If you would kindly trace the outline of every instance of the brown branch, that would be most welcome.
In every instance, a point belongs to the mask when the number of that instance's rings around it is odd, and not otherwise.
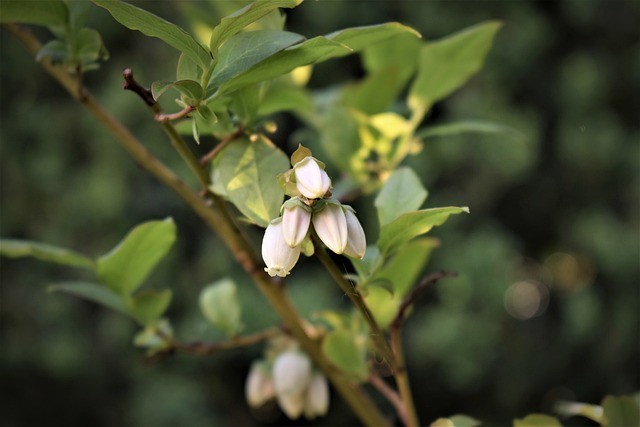
[[[201,166],[206,166],[206,164],[210,162],[223,148],[243,134],[244,129],[241,127],[234,132],[235,133],[230,134],[225,137],[208,153],[201,157],[199,161]]]
[[[428,286],[433,284],[443,278],[450,277],[457,277],[459,273],[453,272],[442,271],[431,274],[426,277],[414,288],[410,294],[406,296],[399,307],[398,312],[390,325],[391,330],[399,328],[405,316],[407,310],[417,298]]]
[[[154,118],[157,122],[164,123],[172,121],[183,118],[195,110],[195,107],[191,106],[186,106],[182,110],[175,113],[165,114],[161,113],[157,113]]]
[[[122,72],[124,79],[123,89],[131,91],[135,93],[150,107],[154,107],[157,103],[153,96],[151,91],[147,89],[142,86],[134,79],[133,70],[130,68],[125,68]]]
[[[376,388],[394,407],[398,415],[402,421],[405,425],[409,425],[409,422],[406,408],[398,392],[391,388],[388,383],[380,377],[376,375],[370,375],[368,379],[370,384]]]

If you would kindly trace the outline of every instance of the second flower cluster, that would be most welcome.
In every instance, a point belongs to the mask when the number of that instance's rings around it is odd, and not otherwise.
[[[324,245],[337,254],[343,254],[357,258],[363,258],[366,247],[366,239],[363,229],[352,208],[330,197],[331,180],[324,169],[324,164],[312,156],[309,150],[301,146],[292,156],[293,168],[283,175],[281,182],[285,189],[285,193],[292,197],[282,205],[281,216],[271,221],[266,230],[262,244],[262,255],[266,265],[265,271],[271,276],[285,277],[298,261],[303,244],[310,232],[314,232]]]

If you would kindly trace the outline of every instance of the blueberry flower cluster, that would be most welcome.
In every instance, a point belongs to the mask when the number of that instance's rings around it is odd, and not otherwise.
[[[245,393],[248,404],[253,408],[258,408],[274,398],[287,417],[294,420],[303,415],[310,420],[327,413],[329,405],[329,389],[326,377],[320,372],[315,371],[308,356],[295,349],[289,349],[279,354],[271,363],[265,360],[256,361],[252,365],[245,384]]]
[[[298,261],[305,240],[309,235],[311,226],[320,240],[331,250],[337,254],[343,254],[356,258],[363,258],[366,246],[366,239],[363,229],[352,208],[330,197],[331,180],[324,169],[324,164],[312,156],[310,151],[301,146],[292,156],[292,168],[282,176],[281,182],[290,198],[281,206],[281,216],[271,221],[266,230],[262,244],[262,256],[266,266],[265,271],[272,277],[277,276],[286,277]]]

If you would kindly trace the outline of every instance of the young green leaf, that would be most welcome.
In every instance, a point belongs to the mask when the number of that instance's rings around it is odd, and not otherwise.
[[[476,427],[481,425],[481,422],[471,417],[464,415],[455,415],[448,418],[440,418],[432,423],[431,422],[430,427]]]
[[[185,102],[192,106],[198,106],[203,96],[203,90],[198,82],[191,80],[181,80],[175,82],[157,81],[152,83],[151,89],[153,97],[157,100],[169,89],[173,88],[179,91],[185,98]]]
[[[108,59],[108,53],[104,45],[100,34],[95,30],[87,28],[82,28],[78,33],[76,40],[77,51],[76,54],[78,60],[85,64],[93,62],[99,59]]]
[[[219,153],[215,161],[214,170],[230,201],[250,220],[263,227],[267,226],[272,219],[278,216],[284,196],[283,192],[276,179],[277,175],[289,169],[289,162],[286,155],[276,147],[265,136],[260,136],[257,141],[251,142],[246,138],[239,139],[230,144]]]
[[[350,48],[353,52],[357,52],[376,43],[381,42],[402,34],[411,34],[418,38],[422,35],[412,28],[396,22],[391,22],[382,24],[349,28],[337,31],[326,35],[325,37],[345,45]]]
[[[562,427],[562,424],[554,417],[542,414],[531,414],[521,419],[514,419],[513,424],[514,427]]]
[[[342,370],[356,381],[362,381],[366,379],[368,375],[368,368],[366,356],[366,348],[361,337],[348,330],[334,330],[325,337],[322,343],[322,350],[326,357],[335,365]]]
[[[454,136],[467,133],[492,134],[507,136],[515,141],[520,142],[526,141],[526,136],[519,131],[503,124],[480,120],[467,120],[447,123],[427,127],[416,133],[415,137],[422,140],[434,137],[439,137]]]
[[[353,51],[343,44],[321,37],[314,38],[287,48],[273,55],[258,63],[246,71],[231,79],[221,84],[218,90],[218,94],[228,93],[246,85],[263,81],[269,80],[288,73],[298,67],[311,64],[328,59],[332,57],[345,56]],[[208,90],[207,97],[212,94]]]
[[[298,34],[284,31],[270,30],[256,30],[258,31],[244,32],[239,34],[229,39],[220,49],[218,53],[218,63],[211,77],[208,87],[209,93],[224,82],[242,73],[258,63],[290,46],[305,40],[303,36]]]
[[[420,238],[403,245],[389,261],[378,271],[374,271],[366,283],[373,283],[381,281],[391,282],[392,294],[386,290],[371,286],[367,287],[369,293],[365,299],[377,323],[383,328],[387,328],[397,313],[400,305],[408,292],[415,283],[427,262],[433,249],[439,245],[439,241],[431,238]]]
[[[276,79],[269,85],[259,106],[257,112],[259,116],[268,116],[280,111],[293,111],[305,116],[307,116],[313,112],[314,105],[312,96],[306,89],[293,84],[293,83]]]
[[[133,30],[137,30],[148,36],[159,38],[169,45],[182,52],[204,69],[208,68],[212,59],[210,53],[203,47],[189,34],[184,29],[153,14],[145,10],[119,0],[92,0],[94,4],[103,8],[109,11],[115,20],[126,27]]]
[[[62,292],[86,299],[129,316],[133,315],[126,305],[122,297],[103,285],[87,282],[62,282],[53,284],[48,287],[48,291],[53,292]]]
[[[179,58],[176,73],[176,81],[185,80],[200,81],[202,76],[202,68],[189,56],[182,53]]]
[[[469,213],[468,207],[442,207],[422,210],[404,213],[393,221],[381,227],[380,234],[377,244],[382,254],[387,254],[397,249],[405,243],[418,236],[426,233],[431,230],[434,226],[438,226],[444,223],[450,215],[464,212]]]
[[[153,325],[162,317],[169,305],[172,298],[172,293],[171,289],[157,290],[146,289],[141,291],[128,300],[128,305],[133,315],[140,324],[145,325]]]
[[[428,43],[421,49],[419,61],[418,73],[410,89],[409,96],[409,104],[413,110],[426,110],[434,103],[445,97],[464,84],[472,76],[480,70],[491,47],[496,34],[503,24],[494,20],[464,30],[453,35],[435,42]]]
[[[215,57],[223,42],[236,34],[249,25],[278,8],[293,8],[300,4],[304,0],[257,0],[249,5],[241,9],[222,19],[220,23],[213,30],[210,40],[210,48]]]
[[[610,396],[610,395],[603,398],[602,405],[604,412],[605,426],[611,427],[636,426],[640,425],[640,399],[629,396]]]
[[[60,0],[52,0],[33,2],[35,1],[15,0],[4,0],[0,2],[0,23],[14,23],[31,24],[47,26],[63,26],[67,24],[68,20],[68,9],[64,2]]]
[[[200,294],[199,303],[201,311],[207,320],[214,326],[222,330],[227,336],[231,337],[237,335],[241,330],[243,326],[241,320],[241,306],[238,299],[236,284],[230,279],[222,279],[202,289]]]
[[[98,277],[100,281],[116,292],[123,295],[130,294],[136,290],[157,264],[169,251],[176,239],[176,226],[171,218],[159,221],[148,221],[133,228],[120,243],[109,252],[98,259]]]
[[[44,261],[76,267],[95,269],[95,262],[90,258],[71,250],[33,241],[14,239],[0,239],[0,255],[13,258],[26,257],[32,257]]]
[[[396,170],[384,184],[374,202],[375,207],[377,208],[380,225],[388,224],[402,214],[419,209],[427,197],[428,193],[421,183],[420,179],[414,171],[408,167],[401,167]]]

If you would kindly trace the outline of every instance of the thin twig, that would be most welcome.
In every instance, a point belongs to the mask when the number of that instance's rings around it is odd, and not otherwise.
[[[441,279],[447,277],[454,277],[458,274],[454,272],[441,271],[432,274],[422,279],[418,286],[415,287],[410,294],[405,297],[401,304],[395,317],[391,323],[389,329],[392,348],[398,362],[403,369],[396,373],[395,376],[401,398],[406,411],[406,426],[419,426],[420,424],[415,407],[410,386],[409,377],[405,367],[405,360],[400,331],[407,310],[415,301],[420,293],[429,286]]]
[[[145,88],[138,83],[135,79],[131,68],[125,68],[122,73],[124,78],[123,89],[131,91],[135,93],[150,107],[154,107],[157,103],[153,96],[151,91]]]
[[[415,287],[410,294],[406,296],[400,306],[396,315],[390,325],[390,329],[399,328],[406,314],[406,311],[422,292],[429,286],[441,279],[448,277],[455,277],[459,274],[455,272],[440,271],[440,272],[433,273],[422,279],[418,286]]]
[[[409,421],[407,415],[406,408],[399,394],[394,390],[380,377],[376,375],[369,375],[369,383],[373,385],[382,395],[386,397],[389,402],[394,406],[398,415],[405,425],[409,425]]]
[[[166,114],[160,113],[156,114],[154,118],[157,122],[164,123],[174,121],[185,117],[195,110],[195,107],[187,105],[182,110],[175,113]]]
[[[230,134],[225,137],[209,152],[199,159],[200,165],[204,166],[208,163],[225,147],[230,143],[235,140],[241,135],[243,134],[244,130],[243,128],[238,128],[234,133]]]
[[[367,324],[376,348],[379,353],[385,360],[393,372],[398,371],[398,365],[389,345],[386,340],[384,334],[374,318],[370,310],[359,291],[346,279],[322,245],[314,230],[312,230],[311,235],[315,249],[315,254],[331,275],[343,291],[357,307]]]

